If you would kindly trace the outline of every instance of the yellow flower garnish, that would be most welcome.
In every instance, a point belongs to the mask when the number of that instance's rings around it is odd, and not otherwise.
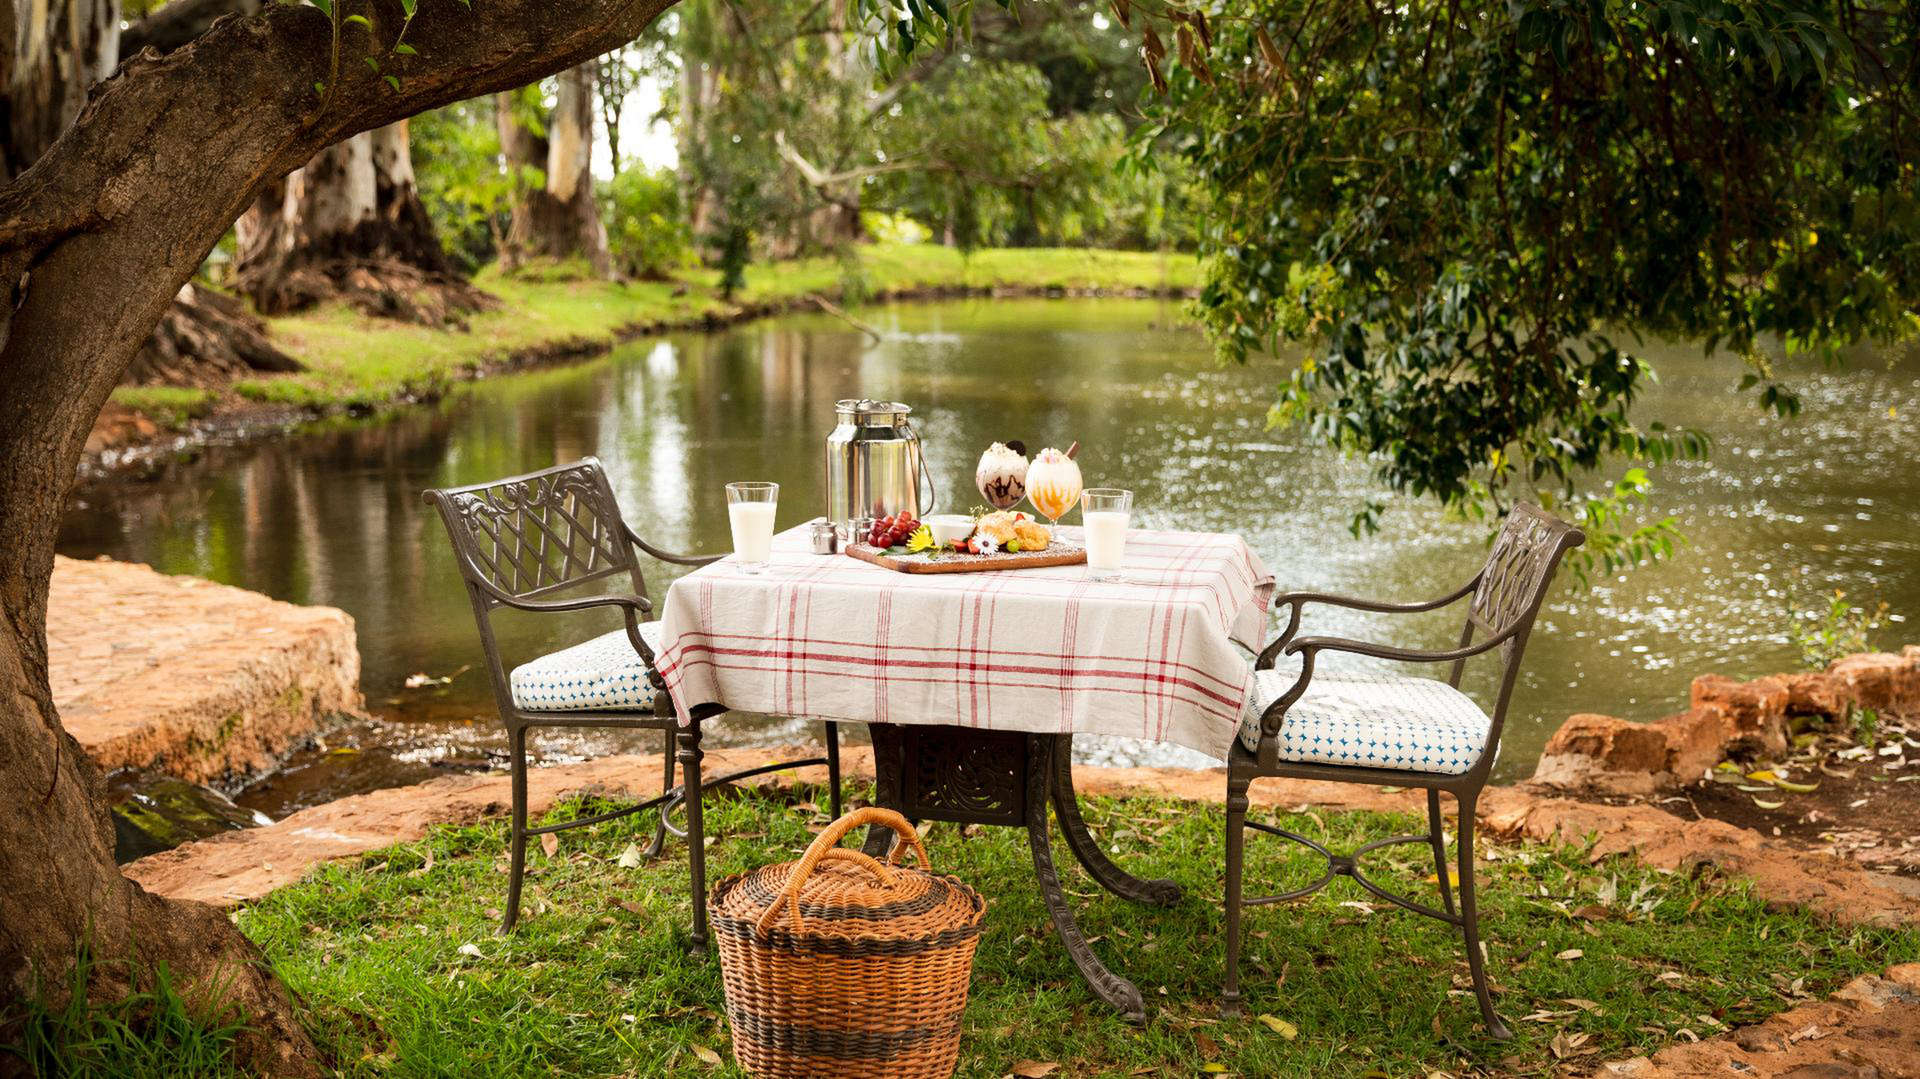
[[[934,543],[930,527],[923,524],[910,535],[906,542],[907,552],[914,553],[926,550],[932,547]]]

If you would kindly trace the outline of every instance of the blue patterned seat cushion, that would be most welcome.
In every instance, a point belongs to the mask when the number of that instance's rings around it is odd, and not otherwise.
[[[509,676],[512,699],[517,707],[530,711],[653,711],[657,693],[649,682],[647,667],[622,629],[538,658],[513,669]],[[651,621],[640,624],[640,634],[651,650],[660,648],[660,622]]]
[[[1281,761],[1367,767],[1444,774],[1461,774],[1472,768],[1486,749],[1491,720],[1471,698],[1444,683],[1427,678],[1317,672],[1302,697],[1287,711],[1278,734],[1278,756]],[[1241,724],[1240,741],[1249,751],[1258,752],[1261,715],[1267,707],[1293,687],[1298,673],[1263,669],[1255,673],[1255,686]]]

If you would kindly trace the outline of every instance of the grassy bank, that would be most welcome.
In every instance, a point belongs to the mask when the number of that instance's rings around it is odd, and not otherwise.
[[[747,287],[728,302],[718,297],[715,272],[694,269],[680,282],[610,282],[503,276],[488,269],[475,282],[502,300],[500,308],[474,316],[466,332],[435,330],[366,317],[337,304],[271,322],[273,340],[309,368],[300,374],[240,380],[229,391],[244,401],[318,409],[346,407],[377,408],[396,401],[433,395],[483,369],[572,346],[594,352],[639,327],[687,327],[737,318],[743,311],[790,306],[816,294],[831,297],[967,288],[1052,289],[1120,291],[1195,288],[1199,267],[1189,255],[1071,249],[982,250],[965,259],[954,249],[931,245],[880,244],[861,248],[857,262],[820,257],[748,268]],[[164,427],[176,428],[211,411],[224,395],[222,391],[122,387],[114,401],[143,412]]]
[[[1499,1005],[1518,1032],[1513,1043],[1493,1043],[1479,1028],[1456,935],[1443,926],[1375,902],[1344,881],[1306,903],[1259,909],[1249,916],[1248,1018],[1222,1022],[1215,1007],[1221,961],[1219,811],[1173,801],[1090,799],[1092,825],[1129,869],[1180,880],[1189,894],[1173,909],[1144,909],[1106,895],[1073,868],[1065,880],[1099,952],[1147,993],[1150,1019],[1135,1028],[1092,999],[1048,926],[1019,831],[936,824],[926,838],[937,868],[960,875],[990,898],[962,1043],[961,1077],[1003,1077],[1022,1061],[1053,1062],[1072,1077],[1215,1072],[1251,1076],[1465,1073],[1547,1074],[1742,1025],[1829,991],[1851,976],[1920,957],[1914,933],[1841,930],[1802,913],[1770,911],[1739,883],[1662,875],[1617,858],[1591,865],[1583,849],[1488,847],[1483,911]],[[241,913],[239,920],[310,1007],[310,1022],[342,1073],[356,1075],[740,1075],[731,1061],[715,959],[684,950],[689,901],[682,853],[623,868],[621,855],[651,835],[644,816],[564,835],[554,855],[534,852],[526,920],[511,939],[492,934],[505,886],[500,825],[442,828],[427,839],[326,868]],[[718,875],[797,855],[821,823],[819,792],[804,789],[718,797],[710,803],[710,864]],[[1284,815],[1284,825],[1340,848],[1417,827],[1416,821],[1364,814]],[[1423,848],[1395,847],[1369,858],[1383,883],[1417,893],[1432,886]],[[1252,844],[1251,879],[1272,883],[1307,880],[1309,862],[1272,842]]]

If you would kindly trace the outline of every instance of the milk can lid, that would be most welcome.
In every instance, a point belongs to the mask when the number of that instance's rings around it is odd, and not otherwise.
[[[865,423],[877,420],[893,420],[904,419],[911,411],[911,407],[902,403],[877,401],[869,399],[844,399],[836,402],[836,413],[841,416],[850,417],[857,423]]]

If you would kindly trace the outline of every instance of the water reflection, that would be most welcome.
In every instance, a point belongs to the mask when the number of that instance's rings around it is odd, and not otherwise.
[[[883,309],[866,316],[887,332],[879,343],[827,317],[795,317],[723,333],[637,342],[595,363],[478,382],[436,406],[264,445],[214,449],[167,469],[159,482],[89,487],[68,517],[60,549],[75,556],[111,555],[350,612],[357,622],[368,702],[387,722],[347,729],[289,774],[242,800],[271,812],[360,789],[423,778],[448,762],[477,762],[499,746],[485,676],[470,668],[439,689],[403,689],[409,673],[451,674],[479,661],[470,613],[441,528],[419,490],[496,478],[591,454],[602,459],[637,531],[669,549],[721,551],[729,541],[721,487],[736,478],[780,481],[782,527],[814,517],[823,503],[821,454],[835,399],[855,395],[910,401],[946,503],[973,503],[972,465],[987,442],[1020,437],[1032,447],[1081,440],[1087,481],[1133,487],[1142,524],[1241,531],[1289,586],[1412,598],[1442,594],[1476,568],[1481,535],[1416,502],[1395,503],[1381,535],[1361,541],[1347,533],[1348,515],[1373,488],[1366,467],[1265,425],[1276,368],[1219,369],[1175,306],[1143,301],[980,301]],[[1500,773],[1524,775],[1548,733],[1572,710],[1652,718],[1683,706],[1688,678],[1709,669],[1739,675],[1792,667],[1796,658],[1783,632],[1789,595],[1839,587],[1920,611],[1913,513],[1920,486],[1910,462],[1920,444],[1920,363],[1912,358],[1796,377],[1808,407],[1796,422],[1769,421],[1732,391],[1739,367],[1678,346],[1656,350],[1663,381],[1643,402],[1643,417],[1704,428],[1718,444],[1712,464],[1672,466],[1661,475],[1658,509],[1678,514],[1693,544],[1669,564],[1553,596],[1516,698]],[[1442,614],[1385,618],[1326,611],[1315,630],[1430,645],[1451,642],[1456,624]],[[502,648],[516,661],[612,626],[603,618],[501,617]],[[805,734],[796,723],[736,717],[714,733],[715,741],[787,741]],[[549,756],[585,755],[636,744],[624,735],[553,736]],[[679,569],[663,566],[648,582],[661,593]]]

